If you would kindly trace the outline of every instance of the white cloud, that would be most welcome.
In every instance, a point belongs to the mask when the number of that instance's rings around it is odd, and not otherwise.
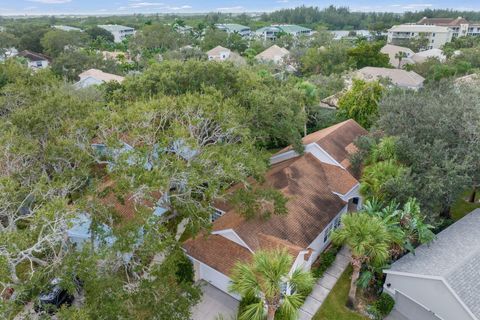
[[[71,2],[71,0],[27,0],[31,2],[36,2],[46,4],[62,4]]]
[[[287,3],[290,1],[288,0],[278,0],[275,2],[280,3]]]
[[[129,5],[129,6],[133,8],[149,7],[154,6],[163,6],[164,4],[165,3],[155,2],[136,2]]]

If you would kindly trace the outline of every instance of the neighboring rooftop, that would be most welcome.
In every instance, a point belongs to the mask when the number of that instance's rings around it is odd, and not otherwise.
[[[446,57],[441,49],[435,48],[427,50],[418,52],[412,56],[412,60],[417,63],[421,63],[425,62],[428,58],[435,58],[439,60],[440,62],[444,62],[446,61]]]
[[[283,32],[291,34],[294,34],[303,32],[307,33],[312,31],[311,29],[296,25],[280,24],[276,25],[273,25],[265,27],[259,28],[261,29],[256,30],[256,33],[261,33],[269,31],[279,32]]]
[[[98,25],[98,27],[102,28],[110,32],[118,32],[126,30],[134,30],[134,28],[121,25],[115,25],[109,24],[107,25]]]
[[[404,66],[406,64],[412,64],[415,62],[410,58],[415,54],[414,51],[406,47],[403,47],[390,44],[386,44],[381,50],[380,52],[388,55],[389,57],[390,64],[395,67],[399,67],[399,59],[395,57],[399,52],[403,52],[407,55],[400,62],[400,67]]]
[[[17,55],[31,61],[51,61],[51,58],[45,55],[38,53],[33,52],[28,50],[24,50],[20,52]]]
[[[219,56],[223,53],[227,52],[231,52],[231,50],[227,48],[225,48],[221,46],[218,46],[214,48],[208,51],[207,50],[207,55],[212,56]]]
[[[75,27],[68,26],[64,25],[55,25],[51,27],[53,27],[53,28],[65,31],[78,31],[82,32],[83,30],[79,28]]]
[[[412,71],[408,71],[399,69],[394,69],[374,67],[365,67],[355,72],[355,76],[366,81],[370,81],[384,79],[388,79],[395,85],[401,87],[408,88],[417,89],[423,86],[424,78],[416,73]]]
[[[468,20],[462,17],[454,18],[430,18],[424,17],[418,21],[417,24],[420,25],[430,25],[445,26],[449,27],[454,26],[459,26],[462,24],[469,24]]]
[[[276,45],[273,45],[257,55],[256,58],[260,60],[271,61],[278,62],[282,60],[282,59],[287,56],[291,54],[290,53],[287,49],[280,47]]]
[[[216,24],[215,26],[219,29],[227,31],[230,33],[233,32],[237,32],[237,33],[250,31],[250,27],[238,24],[232,23],[225,23],[223,24]]]
[[[90,69],[88,70],[83,72],[79,75],[80,79],[83,79],[89,77],[93,78],[100,81],[105,82],[113,81],[122,82],[124,79],[124,77],[113,74],[107,73],[97,69]]]
[[[415,251],[415,255],[409,253],[392,264],[390,271],[404,272],[419,275],[442,277],[475,315],[480,318],[480,273],[477,268],[480,264],[480,209],[476,209],[438,234],[436,240],[429,244],[419,246]]]

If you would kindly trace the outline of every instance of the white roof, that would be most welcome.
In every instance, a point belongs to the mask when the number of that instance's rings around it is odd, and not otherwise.
[[[272,61],[276,62],[280,60],[284,57],[289,55],[290,53],[287,49],[280,47],[276,45],[272,45],[272,46],[262,52],[255,57],[260,60]]]
[[[447,33],[451,30],[447,27],[431,25],[421,25],[407,24],[403,24],[401,25],[396,25],[392,27],[392,28],[387,31],[392,32],[439,32],[439,33],[443,32]]]
[[[366,81],[379,80],[383,78],[389,79],[395,85],[406,88],[412,88],[414,89],[422,87],[425,79],[423,77],[412,71],[407,71],[399,69],[395,69],[372,67],[364,67],[356,72],[356,76]]]
[[[474,314],[480,318],[480,273],[478,269],[480,262],[480,209],[476,209],[438,234],[437,239],[427,245],[422,245],[415,250],[415,255],[410,253],[397,260],[386,273],[390,271],[409,273],[419,275],[442,277]]]
[[[113,25],[110,24],[106,25],[98,25],[98,27],[102,28],[110,32],[117,32],[127,30],[134,30],[134,28],[129,27],[121,25]]]
[[[89,77],[103,82],[116,81],[121,83],[124,79],[124,77],[113,74],[107,73],[97,69],[90,69],[88,70],[83,72],[79,75],[80,79],[83,79]]]
[[[412,58],[415,62],[420,63],[424,62],[425,61],[429,58],[436,58],[440,61],[442,62],[446,61],[446,57],[441,49],[434,48],[434,49],[427,50],[416,53]]]

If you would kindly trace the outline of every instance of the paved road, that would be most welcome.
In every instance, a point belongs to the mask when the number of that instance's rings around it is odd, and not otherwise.
[[[300,308],[298,320],[310,320],[319,309],[336,283],[349,264],[350,260],[350,253],[344,246],[338,253],[334,262],[325,272],[322,278],[319,279],[313,289],[311,294],[306,298],[304,305]]]

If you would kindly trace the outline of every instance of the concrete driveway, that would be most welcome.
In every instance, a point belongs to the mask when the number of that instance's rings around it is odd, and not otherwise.
[[[192,320],[214,320],[218,319],[229,320],[235,320],[239,303],[237,300],[208,283],[202,281],[200,284],[202,287],[203,294],[202,299],[192,310]]]

